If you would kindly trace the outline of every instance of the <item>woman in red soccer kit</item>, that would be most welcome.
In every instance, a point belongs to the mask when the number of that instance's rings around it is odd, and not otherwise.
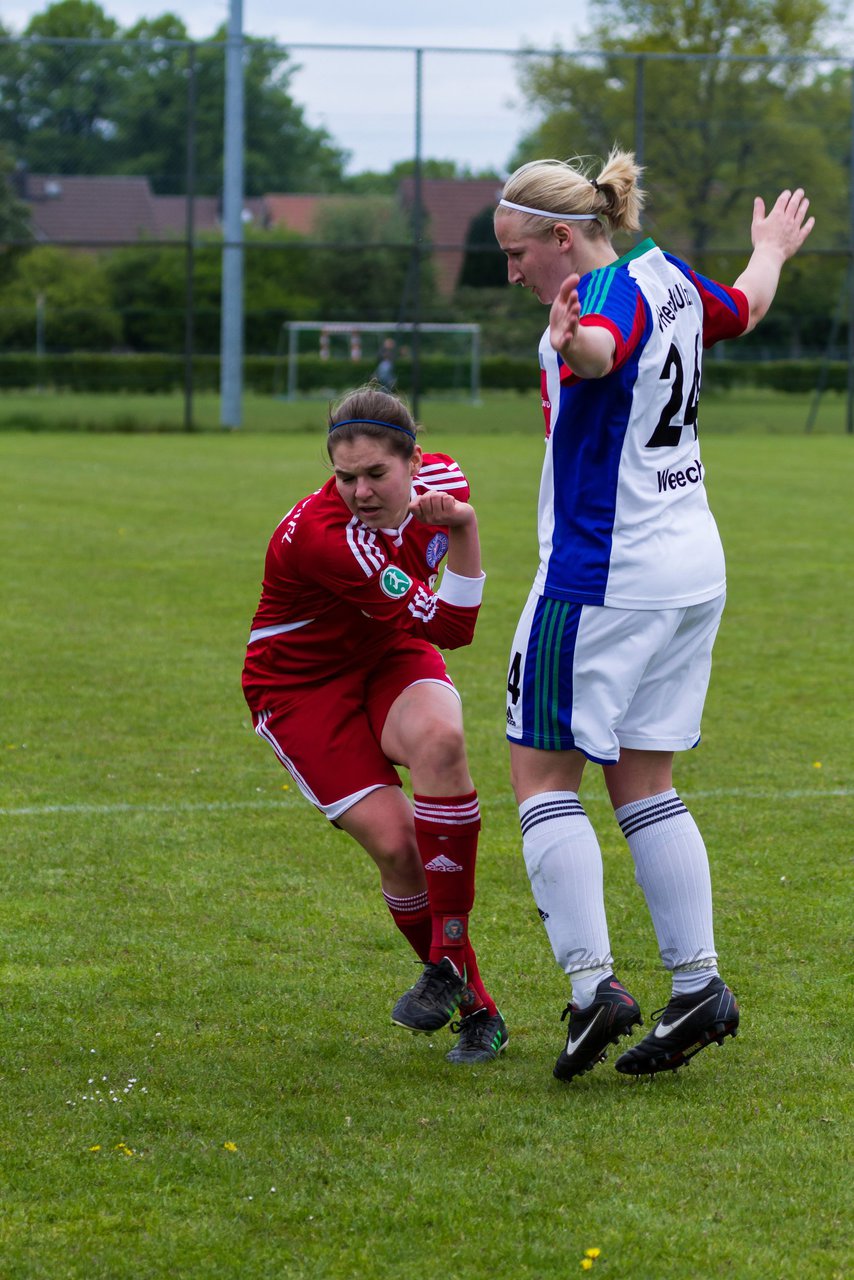
[[[505,1022],[482,982],[469,935],[480,817],[477,794],[468,768],[460,700],[436,647],[455,648],[471,643],[484,584],[476,515],[468,501],[469,485],[457,463],[447,455],[422,452],[410,412],[398,398],[370,385],[347,395],[330,413],[327,446],[334,473],[323,487],[299,501],[282,520],[269,542],[261,599],[252,624],[242,682],[258,736],[270,744],[307,799],[365,849],[379,868],[382,893],[395,923],[425,965],[420,980],[394,1004],[392,1021],[413,1031],[433,1032],[449,1022],[458,1008],[462,1017],[451,1025],[460,1038],[447,1056],[452,1063],[494,1059],[509,1041]],[[404,794],[396,765],[409,769],[415,804]],[[447,563],[437,590],[438,568],[447,554]]]

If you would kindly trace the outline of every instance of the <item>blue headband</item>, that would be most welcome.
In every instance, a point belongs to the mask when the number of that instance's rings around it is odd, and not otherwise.
[[[415,442],[416,436],[414,432],[403,426],[384,421],[372,419],[351,419],[331,424],[329,428],[329,433],[341,427],[349,425],[368,424],[377,425],[402,432],[406,434]]]

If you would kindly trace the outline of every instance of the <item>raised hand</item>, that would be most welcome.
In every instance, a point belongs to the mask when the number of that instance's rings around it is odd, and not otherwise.
[[[814,227],[816,218],[807,216],[809,201],[802,188],[793,191],[783,190],[766,216],[764,201],[758,196],[754,202],[751,236],[754,249],[779,253],[784,261],[792,257],[800,248]]]
[[[807,217],[809,203],[802,188],[793,191],[783,190],[766,216],[764,201],[758,196],[754,201],[751,235],[753,251],[745,269],[734,283],[746,296],[749,307],[749,317],[745,332],[750,332],[767,312],[775,295],[783,264],[798,251],[816,224],[813,216]]]
[[[577,289],[580,278],[578,274],[571,274],[563,282],[551,306],[550,315],[550,341],[553,348],[561,353],[566,358],[578,331],[581,309]]]

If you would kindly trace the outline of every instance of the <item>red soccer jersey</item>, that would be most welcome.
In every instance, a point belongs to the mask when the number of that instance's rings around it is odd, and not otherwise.
[[[282,520],[269,542],[261,599],[252,624],[243,677],[247,697],[292,684],[296,680],[321,682],[331,674],[370,667],[398,643],[402,635],[419,637],[441,648],[454,648],[471,643],[479,605],[464,585],[471,580],[456,579],[463,589],[434,592],[439,566],[448,549],[447,529],[424,524],[409,515],[398,530],[372,529],[353,515],[338,493],[334,477],[319,490],[300,501]],[[421,469],[412,482],[415,496],[432,488],[448,492],[461,501],[469,500],[469,485],[457,463],[445,454],[425,454]]]

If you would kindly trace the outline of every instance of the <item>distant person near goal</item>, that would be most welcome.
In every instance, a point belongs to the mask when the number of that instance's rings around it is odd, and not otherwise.
[[[391,393],[395,392],[396,386],[395,355],[396,351],[395,342],[391,339],[386,339],[383,343],[378,364],[374,372],[373,376],[383,389]]]
[[[572,983],[567,1039],[553,1073],[567,1082],[603,1060],[607,1046],[642,1022],[640,1007],[615,976],[604,902],[599,842],[577,795],[587,759],[603,766],[604,779],[651,915],[663,963],[672,974],[672,995],[649,1034],[616,1060],[617,1071],[637,1077],[679,1067],[705,1046],[736,1034],[740,1014],[735,998],[718,974],[707,850],[698,829],[672,784],[673,753],[696,746],[725,592],[725,564],[720,538],[707,501],[697,433],[702,348],[752,330],[773,301],[783,263],[798,251],[814,225],[803,190],[783,191],[767,215],[761,198],[754,201],[751,258],[732,288],[712,281],[647,239],[621,257],[610,243],[614,231],[638,230],[643,198],[635,156],[614,148],[600,173],[590,177],[579,163],[538,160],[518,168],[505,183],[493,225],[508,262],[508,281],[528,288],[552,311],[538,351],[547,439],[539,502],[540,565],[513,642],[508,679],[507,732],[528,877],[555,956]]]
[[[468,767],[460,699],[436,646],[451,649],[471,643],[484,587],[478,528],[465,474],[449,455],[422,452],[413,418],[401,399],[368,386],[349,394],[330,412],[327,442],[334,475],[290,510],[274,532],[267,551],[261,599],[251,627],[242,683],[258,737],[269,744],[308,800],[363,847],[378,866],[382,893],[394,922],[424,965],[420,979],[394,1005],[391,1021],[412,1031],[432,1033],[450,1022],[459,1039],[446,1056],[454,1063],[484,1062],[497,1057],[509,1041],[506,1025],[480,976],[469,933],[480,822],[478,798]],[[403,792],[397,765],[409,769],[415,804]],[[440,565],[447,554],[447,565],[436,590]]]

